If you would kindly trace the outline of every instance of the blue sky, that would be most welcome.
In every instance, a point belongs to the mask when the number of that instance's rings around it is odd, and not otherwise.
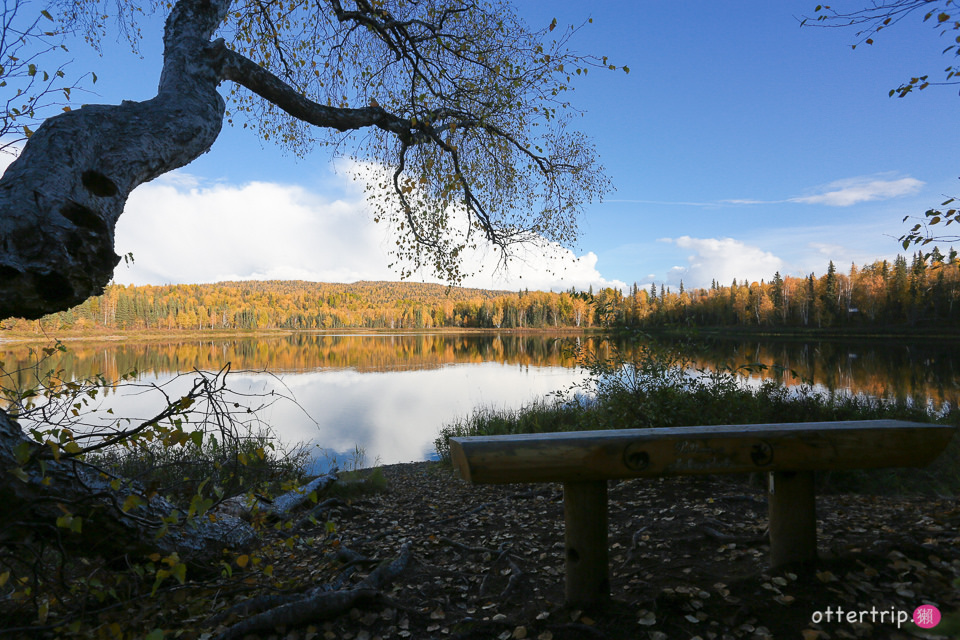
[[[571,100],[585,112],[578,125],[592,138],[617,191],[585,210],[579,240],[550,273],[534,250],[503,274],[487,274],[490,255],[469,256],[470,267],[480,273],[466,284],[512,289],[664,284],[694,286],[771,278],[773,274],[824,273],[830,259],[842,268],[896,255],[903,215],[918,214],[960,191],[958,87],[932,87],[903,99],[887,97],[888,91],[913,75],[938,75],[951,60],[940,54],[946,43],[917,15],[882,33],[872,46],[849,47],[857,38],[852,30],[800,28],[799,18],[813,14],[815,1],[668,2],[660,0],[602,2],[517,0],[518,11],[534,26],[546,26],[555,16],[561,25],[594,20],[578,34],[573,46],[631,67],[630,74],[594,70],[578,85]],[[118,267],[116,281],[140,283],[196,282],[241,278],[296,278],[320,280],[398,279],[386,266],[389,237],[369,219],[359,186],[321,150],[301,160],[239,128],[226,127],[211,152],[184,169],[136,190],[118,226],[118,253],[134,252],[135,265]],[[150,98],[159,74],[160,32],[146,34],[140,60],[123,45],[106,44],[104,58],[96,58],[75,44],[76,68],[94,68],[99,80],[87,103]]]

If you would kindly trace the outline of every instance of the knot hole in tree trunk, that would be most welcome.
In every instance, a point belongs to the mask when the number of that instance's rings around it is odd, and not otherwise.
[[[84,188],[94,195],[100,197],[111,197],[116,196],[119,190],[115,183],[105,175],[95,170],[88,170],[82,173],[81,180]]]

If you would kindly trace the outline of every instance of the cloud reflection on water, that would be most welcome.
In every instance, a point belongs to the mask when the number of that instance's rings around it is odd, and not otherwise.
[[[584,373],[577,369],[553,366],[508,365],[495,362],[447,365],[438,369],[364,373],[347,369],[283,375],[282,382],[293,394],[302,410],[291,403],[276,403],[262,417],[274,426],[283,443],[308,442],[334,453],[341,461],[359,446],[365,451],[367,463],[378,460],[385,464],[429,459],[435,454],[433,443],[441,427],[460,417],[468,415],[477,407],[516,408],[584,379]],[[232,381],[237,389],[242,384],[253,390],[269,392],[278,385],[270,376],[241,374]]]
[[[307,444],[318,461],[315,471],[325,467],[330,456],[334,455],[341,465],[349,461],[358,446],[364,451],[367,465],[427,460],[435,456],[434,441],[442,427],[480,407],[518,408],[555,391],[563,390],[586,378],[583,370],[567,367],[482,362],[452,364],[430,369],[414,369],[380,372],[362,372],[355,369],[328,369],[277,376],[247,371],[230,373],[227,384],[232,391],[249,396],[276,394],[294,398],[295,402],[280,399],[258,413],[260,420],[274,428],[276,435],[284,446]],[[159,395],[145,392],[140,385],[121,388],[106,401],[116,415],[145,418],[158,409]],[[141,376],[141,384],[161,384],[171,397],[186,392],[192,377],[188,374],[175,379],[172,373]],[[250,407],[261,403],[257,398],[250,398]]]

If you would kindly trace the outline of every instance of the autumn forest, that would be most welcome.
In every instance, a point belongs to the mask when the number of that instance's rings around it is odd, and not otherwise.
[[[449,287],[437,284],[381,282],[334,284],[293,281],[250,281],[195,285],[137,286],[110,285],[103,295],[90,299],[75,308],[31,322],[12,318],[0,322],[0,330],[23,332],[132,330],[242,330],[265,329],[312,330],[349,328],[390,329],[473,328],[591,328],[688,326],[735,327],[801,327],[822,328],[894,326],[943,326],[960,316],[960,261],[954,249],[947,256],[935,249],[928,257],[920,253],[862,266],[852,265],[844,274],[831,262],[822,276],[784,277],[777,273],[759,282],[714,283],[708,288],[685,288],[682,281],[677,289],[655,284],[648,287],[557,292],[525,291],[513,292]]]

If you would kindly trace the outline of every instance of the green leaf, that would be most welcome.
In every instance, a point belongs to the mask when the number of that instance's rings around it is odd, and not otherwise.
[[[60,528],[65,528],[77,533],[82,533],[82,517],[67,514],[56,518],[56,526]]]
[[[17,463],[22,465],[29,460],[31,446],[29,442],[24,441],[17,446],[15,450],[15,456]]]
[[[123,512],[127,512],[135,508],[145,504],[145,502],[141,497],[134,494],[129,494],[124,501],[124,502],[121,508]]]

